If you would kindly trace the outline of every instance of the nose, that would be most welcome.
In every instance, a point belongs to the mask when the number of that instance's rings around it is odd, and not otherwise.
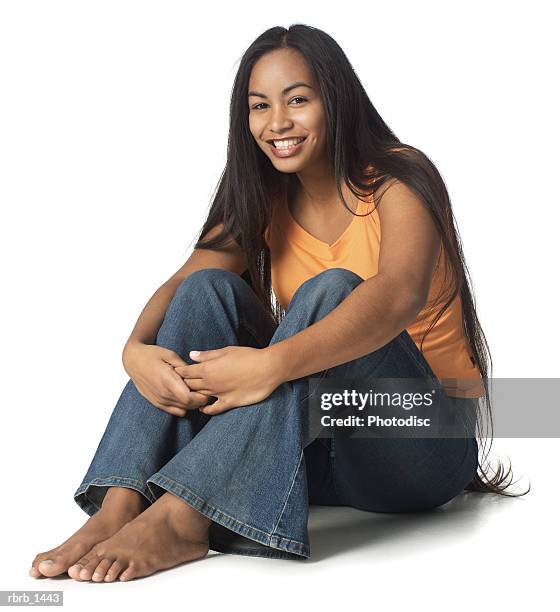
[[[285,113],[281,105],[279,105],[272,109],[269,127],[271,132],[280,134],[292,128],[293,124],[289,118]]]

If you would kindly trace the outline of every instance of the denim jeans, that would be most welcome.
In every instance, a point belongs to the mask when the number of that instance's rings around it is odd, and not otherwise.
[[[265,400],[211,416],[192,409],[185,417],[177,417],[160,410],[143,397],[129,378],[118,400],[85,477],[74,495],[75,502],[91,517],[99,508],[109,486],[134,488],[152,503],[168,491],[212,520],[209,534],[211,550],[226,553],[302,560],[309,557],[308,518],[310,504],[349,506],[371,512],[418,512],[440,506],[460,494],[476,474],[478,447],[476,438],[352,438],[338,436],[311,439],[308,414],[308,376],[282,383]],[[364,279],[344,268],[330,268],[304,282],[296,291],[279,326],[266,311],[246,281],[237,274],[216,267],[193,272],[179,286],[168,307],[155,343],[176,352],[188,364],[196,363],[188,356],[190,349],[208,350],[232,345],[264,347],[290,337],[327,315]],[[384,346],[364,356],[310,376],[333,376],[372,380],[378,377],[436,377],[406,330]]]

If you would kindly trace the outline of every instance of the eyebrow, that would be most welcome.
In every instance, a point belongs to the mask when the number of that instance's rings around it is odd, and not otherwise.
[[[292,90],[299,87],[307,87],[313,89],[311,86],[303,82],[297,82],[288,86],[282,90],[282,95],[284,96]],[[268,98],[265,94],[255,91],[248,91],[248,97],[254,96],[262,98]]]

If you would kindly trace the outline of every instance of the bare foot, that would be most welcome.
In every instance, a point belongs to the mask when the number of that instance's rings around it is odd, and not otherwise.
[[[208,529],[212,521],[173,494],[166,492],[144,512],[120,529],[116,534],[97,544],[74,565],[68,569],[68,575],[77,580],[92,580],[96,582],[111,582],[118,578],[122,581],[150,575],[157,571],[170,568],[184,562],[202,558],[207,555],[209,548]]]
[[[84,525],[67,540],[57,547],[49,551],[37,554],[29,571],[31,577],[38,578],[43,576],[52,577],[63,573],[97,543],[110,537],[128,522],[137,517],[149,504],[148,500],[140,493],[132,489],[120,487],[110,487],[103,500],[102,507],[92,516],[88,519]]]

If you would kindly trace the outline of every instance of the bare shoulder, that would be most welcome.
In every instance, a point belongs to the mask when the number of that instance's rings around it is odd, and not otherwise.
[[[225,245],[219,248],[214,249],[210,248],[195,248],[185,263],[172,276],[170,280],[172,279],[181,281],[195,271],[208,268],[220,268],[241,275],[247,270],[247,260],[244,252],[235,240],[230,236],[227,240]],[[224,229],[224,223],[219,223],[213,227],[202,236],[202,241],[215,237]]]
[[[403,295],[410,294],[416,303],[424,304],[427,298],[440,246],[440,236],[431,211],[416,191],[400,180],[392,180],[384,191],[378,206],[381,231],[381,240],[379,260],[379,272],[389,276],[400,286]]]
[[[425,204],[422,199],[415,190],[399,179],[391,178],[382,186],[376,196],[376,200],[377,206],[380,216],[388,212],[394,212],[397,208],[403,211],[408,210],[419,209],[419,207],[426,208]]]

